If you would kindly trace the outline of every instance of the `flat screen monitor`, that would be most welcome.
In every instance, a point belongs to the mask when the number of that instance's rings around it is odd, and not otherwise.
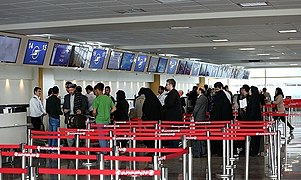
[[[250,71],[244,70],[244,74],[243,79],[249,79]]]
[[[189,61],[188,60],[185,66],[185,70],[184,74],[189,75],[191,74],[192,66],[193,66],[193,62]]]
[[[20,38],[4,36],[0,35],[0,62],[13,63],[15,63],[16,62],[21,40]]]
[[[177,74],[184,74],[185,73],[185,69],[186,61],[182,61],[180,60],[178,67]]]
[[[148,65],[148,70],[146,71],[151,72],[156,72],[159,61],[159,58],[157,57],[152,56],[150,59],[149,66]]]
[[[232,69],[231,78],[236,79],[237,77],[237,75],[238,69],[234,68]]]
[[[237,78],[239,79],[243,79],[244,75],[244,70],[243,69],[239,69],[237,73]]]
[[[89,48],[80,46],[72,46],[72,48],[69,61],[68,66],[71,67],[79,67],[84,68],[86,61],[87,63],[87,58],[89,50]]]
[[[205,73],[207,73],[206,69],[207,71],[207,64],[202,64],[201,67],[199,74],[201,76],[210,76]]]
[[[23,64],[39,65],[43,65],[44,61],[48,46],[48,42],[32,40],[29,40],[27,46],[27,47]]]
[[[139,54],[137,57],[135,64],[135,66],[134,71],[137,72],[144,72],[145,68],[145,67],[147,63],[148,56],[147,55]]]
[[[54,45],[54,49],[52,55],[52,57],[50,63],[51,66],[67,66],[70,58],[70,56],[72,49],[72,45],[66,44],[61,44],[55,43]]]
[[[107,54],[107,50],[103,49],[94,49],[92,53],[91,59],[90,62],[89,68],[94,69],[102,69],[104,64],[105,59]]]
[[[132,65],[134,61],[135,55],[134,53],[130,53],[127,52],[123,53],[123,56],[121,61],[120,70],[122,70],[131,71]]]
[[[170,59],[170,60],[167,67],[167,74],[174,74],[176,70],[178,64],[178,60],[174,59]]]
[[[191,74],[193,76],[198,76],[199,74],[200,69],[201,65],[200,63],[194,63],[193,66]]]
[[[232,77],[232,72],[233,68],[229,67],[226,72],[225,78],[232,78],[231,75]]]
[[[167,58],[160,57],[159,59],[158,68],[157,66],[157,71],[156,72],[160,73],[164,73],[165,72],[168,60]]]
[[[107,69],[118,70],[120,69],[120,65],[123,53],[124,52],[115,51],[111,51],[110,57],[109,60],[107,67]]]
[[[217,65],[212,65],[212,68],[211,77],[217,77],[219,68]]]

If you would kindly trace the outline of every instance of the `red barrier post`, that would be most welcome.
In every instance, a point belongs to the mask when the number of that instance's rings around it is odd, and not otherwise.
[[[183,154],[183,180],[187,180],[187,155],[185,154]],[[187,148],[187,144],[186,137],[184,134],[182,137],[182,143],[183,149],[186,149]]]
[[[99,168],[100,170],[104,170],[104,154],[100,153],[99,155],[98,153],[97,159],[99,163]],[[104,180],[104,175],[102,174],[100,174],[100,180]]]
[[[210,135],[210,131],[208,131],[206,132],[207,140],[207,156],[208,170],[208,179],[211,180],[211,176],[212,178],[211,173],[211,145],[209,137]]]
[[[155,155],[153,158],[153,167],[154,171],[157,171],[158,169],[158,156]],[[159,180],[159,179],[158,175],[154,175],[154,180]]]
[[[245,180],[248,180],[249,170],[249,157],[250,141],[250,136],[246,136],[245,151],[245,159],[246,157],[245,164]]]
[[[115,146],[114,149],[115,156],[118,157],[119,155],[119,146]],[[119,169],[119,162],[116,158],[115,163],[115,170],[118,171]],[[119,175],[120,174],[116,173],[115,178],[117,180],[119,180]],[[136,170],[135,168],[134,170]]]
[[[21,165],[22,169],[25,169],[26,165],[26,157],[24,156],[22,156],[22,164]],[[23,153],[27,152],[25,150],[24,144],[20,144],[20,148],[22,153]],[[24,176],[26,176],[25,173],[21,173],[23,174],[21,176],[22,180],[25,180],[26,177]]]

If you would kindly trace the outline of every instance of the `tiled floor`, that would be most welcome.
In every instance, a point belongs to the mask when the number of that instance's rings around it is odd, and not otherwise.
[[[295,129],[292,135],[289,136],[289,143],[287,147],[287,160],[283,159],[282,166],[281,179],[292,179],[296,180],[301,179],[301,162],[298,160],[301,159],[301,117],[295,117],[292,121],[293,126],[295,126]],[[249,180],[271,179],[266,176],[268,167],[266,166],[267,158],[265,157],[250,157],[250,163]],[[208,179],[207,170],[207,157],[202,157],[200,158],[193,158],[193,179],[198,180]],[[178,159],[174,159],[166,162],[166,166],[168,169],[168,175],[170,180],[182,180],[182,162]],[[238,180],[243,180],[245,171],[245,157],[241,157],[236,163],[237,167],[234,171],[234,177],[231,179]],[[221,167],[222,161],[222,157],[212,157],[212,179],[218,179],[215,174],[220,174],[222,171]],[[55,167],[57,162],[53,160],[47,159],[49,160],[42,160],[38,162],[35,162],[35,164],[39,163],[41,167]],[[62,168],[74,168],[74,161],[62,161]],[[38,179],[57,179],[56,176],[45,175],[41,175]],[[7,180],[16,179],[20,179],[20,176],[8,176],[6,175],[2,177]],[[75,179],[74,176],[62,176],[62,180],[71,180]],[[144,168],[146,164],[138,163],[138,169]],[[285,149],[283,146],[282,150],[281,157],[285,158]],[[21,167],[17,160],[14,164],[15,167]],[[98,179],[100,178],[95,176],[90,179]],[[153,179],[151,178],[135,178],[138,179]],[[82,176],[78,179],[88,179]],[[10,167],[12,165],[5,164],[6,167]],[[279,129],[282,130],[282,126],[280,124]],[[106,163],[106,167],[109,167],[109,163]],[[127,165],[123,164],[121,165],[124,167]],[[282,143],[284,143],[284,139],[282,139]],[[131,179],[129,178],[122,178],[123,179]],[[106,179],[110,179],[108,176]]]

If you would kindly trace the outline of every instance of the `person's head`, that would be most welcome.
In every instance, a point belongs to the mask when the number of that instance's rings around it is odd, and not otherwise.
[[[41,88],[39,87],[35,87],[34,90],[34,95],[38,96],[39,98],[41,96],[42,92]]]
[[[105,93],[106,95],[110,95],[111,90],[110,86],[106,86],[105,89]]]
[[[204,89],[200,87],[198,90],[198,94],[200,95],[205,93],[205,90]]]
[[[193,86],[192,92],[193,91],[197,91],[198,90],[198,86]]]
[[[283,98],[284,96],[283,92],[281,88],[277,87],[275,91],[275,97],[279,96],[277,95],[282,95]]]
[[[263,88],[262,91],[265,93],[267,90],[267,88]]]
[[[49,87],[48,94],[46,95],[51,96],[53,92],[51,91],[53,91],[51,87],[50,89]]]
[[[52,94],[57,96],[59,93],[59,88],[56,86],[55,85],[52,89]]]
[[[122,90],[118,90],[116,93],[116,97],[117,101],[125,100],[126,96],[124,91]]]
[[[223,84],[221,82],[217,82],[214,84],[214,88],[215,92],[218,92],[223,89]]]
[[[89,93],[93,92],[93,87],[91,85],[87,85],[85,89],[87,94],[91,94]]]
[[[94,87],[94,91],[97,96],[104,94],[103,93],[104,88],[104,84],[102,83],[97,83]]]
[[[259,97],[259,91],[257,87],[253,86],[251,86],[249,90],[249,94],[250,96],[254,96]]]
[[[78,93],[82,93],[82,87],[80,86],[76,86],[76,92]]]
[[[228,85],[225,85],[224,88],[226,91],[229,91],[229,89]]]
[[[204,86],[205,91],[206,89],[207,91],[209,87],[206,83]]]
[[[165,90],[166,89],[162,86],[159,86],[158,91],[159,94],[162,94]]]
[[[69,81],[68,80],[65,84],[65,88],[67,92],[68,93],[69,93],[68,89],[68,85],[69,86],[73,83]]]
[[[180,97],[184,94],[183,90],[179,90],[178,93]]]
[[[166,90],[169,91],[170,91],[175,88],[176,84],[176,81],[173,79],[167,79],[166,82]]]
[[[247,96],[250,90],[250,87],[246,84],[244,84],[241,89],[241,93],[243,96]]]
[[[73,83],[67,85],[67,92],[70,94],[74,94],[76,89],[76,84],[71,84]]]

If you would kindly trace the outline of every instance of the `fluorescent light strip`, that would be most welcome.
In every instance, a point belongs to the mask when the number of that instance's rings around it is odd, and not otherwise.
[[[211,41],[215,42],[228,42],[230,40],[226,39],[216,39]]]
[[[180,55],[170,54],[158,54],[161,56],[174,57],[176,57]]]
[[[296,33],[298,31],[294,29],[290,29],[292,30],[280,30],[277,32],[282,33]]]
[[[185,29],[189,29],[191,27],[187,26],[173,26],[169,28],[173,30]]]
[[[271,57],[268,59],[280,59],[280,57]]]
[[[297,66],[299,64],[289,64],[292,66]]]
[[[264,6],[268,6],[267,2],[256,2],[254,3],[241,3],[237,4],[240,5],[242,7],[255,7]]]
[[[266,53],[268,54],[256,54],[259,56],[269,56],[271,54]]]
[[[240,51],[251,51],[255,50],[255,48],[239,48]]]

